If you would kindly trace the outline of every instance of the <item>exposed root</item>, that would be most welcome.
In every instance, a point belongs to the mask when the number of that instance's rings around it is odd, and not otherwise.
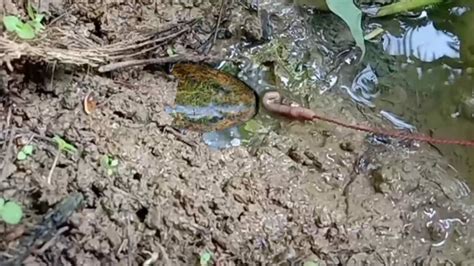
[[[40,38],[28,42],[10,38],[5,35],[0,37],[0,64],[4,64],[13,72],[13,68],[11,61],[25,57],[30,59],[51,62],[76,65],[80,66],[85,65],[95,68],[103,67],[101,72],[106,72],[122,67],[120,66],[139,65],[147,63],[160,63],[178,60],[185,60],[189,57],[196,60],[196,55],[180,55],[176,58],[169,57],[157,58],[153,53],[168,44],[168,42],[190,32],[198,19],[193,20],[176,25],[172,25],[162,30],[157,30],[145,33],[134,33],[129,35],[125,40],[107,45],[100,45],[86,37],[58,27],[51,27],[40,36]]]

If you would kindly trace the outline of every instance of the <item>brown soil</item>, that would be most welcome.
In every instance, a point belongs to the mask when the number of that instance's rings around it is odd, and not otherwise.
[[[241,147],[218,151],[210,149],[201,140],[200,134],[191,132],[180,133],[171,128],[171,118],[163,109],[173,104],[177,83],[161,69],[140,67],[115,71],[110,74],[98,74],[87,68],[37,63],[13,60],[14,71],[0,70],[1,105],[0,141],[0,192],[3,198],[19,201],[24,206],[25,216],[20,226],[6,226],[0,229],[0,264],[8,259],[20,242],[51,208],[74,191],[84,194],[84,203],[61,228],[56,228],[55,237],[48,243],[35,243],[25,265],[141,265],[155,256],[157,265],[193,265],[198,263],[201,252],[211,251],[215,265],[279,264],[302,263],[312,260],[324,265],[437,265],[451,261],[459,263],[474,257],[472,208],[463,201],[469,193],[443,158],[428,146],[417,147],[409,143],[386,145],[353,131],[316,123],[309,128],[301,124],[282,122],[282,129],[266,136],[262,145],[251,150]],[[109,43],[125,39],[128,33],[144,27],[158,27],[185,18],[205,16],[202,27],[209,27],[208,34],[193,31],[168,43],[176,49],[194,50],[210,36],[221,6],[213,2],[195,6],[148,4],[143,1],[125,1],[104,5],[81,3],[70,5],[61,1],[41,1],[48,4],[52,18],[68,12],[55,23],[68,30],[90,34],[89,38]],[[354,106],[337,95],[325,94],[312,109],[355,123],[367,120]],[[47,180],[57,153],[55,145],[47,140],[57,134],[79,149],[76,155],[62,154],[54,168],[50,185]],[[246,22],[234,12],[244,12],[238,3],[235,8],[228,8],[223,24],[236,36],[240,37],[240,25]],[[25,161],[15,160],[21,144],[29,141],[35,145],[34,155]],[[100,105],[89,115],[83,111],[83,98],[92,91]],[[111,175],[100,162],[105,154],[118,159],[118,166]],[[448,230],[433,226],[448,218],[456,220]],[[15,13],[22,9],[4,0],[4,12]],[[439,242],[449,232],[448,244],[438,248],[431,244]],[[437,215],[425,215],[432,209]],[[15,128],[13,142],[10,133]]]

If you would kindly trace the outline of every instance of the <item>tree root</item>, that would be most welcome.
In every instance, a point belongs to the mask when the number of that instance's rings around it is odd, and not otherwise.
[[[0,37],[0,65],[5,64],[10,71],[13,71],[12,61],[26,57],[28,59],[81,66],[85,65],[94,68],[98,68],[99,72],[106,72],[124,67],[148,64],[160,64],[179,61],[180,60],[202,61],[208,58],[192,54],[192,52],[188,55],[184,54],[176,56],[170,56],[159,58],[152,54],[161,49],[171,41],[184,35],[192,31],[199,19],[192,20],[168,27],[162,30],[157,30],[146,33],[131,33],[125,40],[107,45],[100,45],[88,38],[57,27],[48,28],[39,38],[31,41],[24,41],[10,38],[5,35]]]

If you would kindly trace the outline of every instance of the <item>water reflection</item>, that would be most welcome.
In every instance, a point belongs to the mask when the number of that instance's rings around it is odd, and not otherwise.
[[[242,143],[243,136],[241,135],[239,127],[231,127],[233,128],[226,129],[221,131],[207,132],[203,134],[203,139],[206,144],[212,148],[217,149],[223,149],[240,146]]]
[[[424,62],[431,62],[445,57],[455,59],[460,59],[460,43],[459,39],[455,34],[437,29],[432,21],[425,22],[424,25],[411,25],[408,22],[400,21],[400,28],[404,31],[401,37],[387,32],[383,37],[383,47],[386,53],[390,55],[404,55],[408,57],[414,57]],[[418,19],[427,19],[427,13],[423,12]]]
[[[395,127],[415,130],[413,123],[421,133],[431,134],[435,137],[442,137],[456,139],[472,139],[474,132],[474,125],[472,118],[474,107],[468,104],[474,101],[474,93],[472,85],[472,68],[474,64],[474,37],[473,33],[474,1],[453,1],[421,13],[417,18],[404,18],[399,15],[398,20],[385,19],[378,21],[386,31],[382,39],[381,48],[374,48],[372,58],[367,60],[373,68],[373,73],[378,74],[378,89],[372,87],[354,86],[347,92],[355,101],[378,109],[381,116],[389,120]],[[468,181],[474,187],[474,150],[439,144],[438,149]],[[364,75],[359,74],[354,80],[354,82]],[[375,97],[377,90],[381,93]]]

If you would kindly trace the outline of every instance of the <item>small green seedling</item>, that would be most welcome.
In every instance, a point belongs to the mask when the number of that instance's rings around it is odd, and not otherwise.
[[[203,252],[200,256],[200,265],[203,266],[207,266],[211,263],[212,259],[212,253],[208,252],[210,251],[207,251]]]
[[[70,144],[64,140],[60,137],[56,135],[53,139],[57,144],[60,151],[64,151],[70,153],[76,153],[77,151],[77,149],[71,144]]]
[[[27,159],[33,154],[34,146],[32,145],[25,145],[25,147],[24,145],[18,154],[17,153],[17,158],[19,161],[23,161]]]
[[[166,50],[169,57],[176,56],[176,52],[174,48],[170,47],[168,47],[167,50]]]
[[[305,266],[319,266],[319,263],[312,261],[307,261],[302,265]]]
[[[119,163],[118,159],[113,158],[113,157],[108,155],[104,155],[101,161],[104,168],[106,169],[107,173],[109,176],[115,173],[117,167]]]
[[[5,201],[5,199],[1,198],[0,199],[0,220],[3,220],[5,223],[10,224],[17,224],[21,221],[23,214],[22,209],[20,205],[12,201]]]
[[[45,16],[42,14],[38,14],[31,4],[28,4],[27,11],[29,16],[31,20],[26,22],[26,23],[22,21],[19,17],[15,16],[4,16],[3,23],[7,31],[11,32],[15,32],[21,39],[32,39],[45,28],[41,22]]]

